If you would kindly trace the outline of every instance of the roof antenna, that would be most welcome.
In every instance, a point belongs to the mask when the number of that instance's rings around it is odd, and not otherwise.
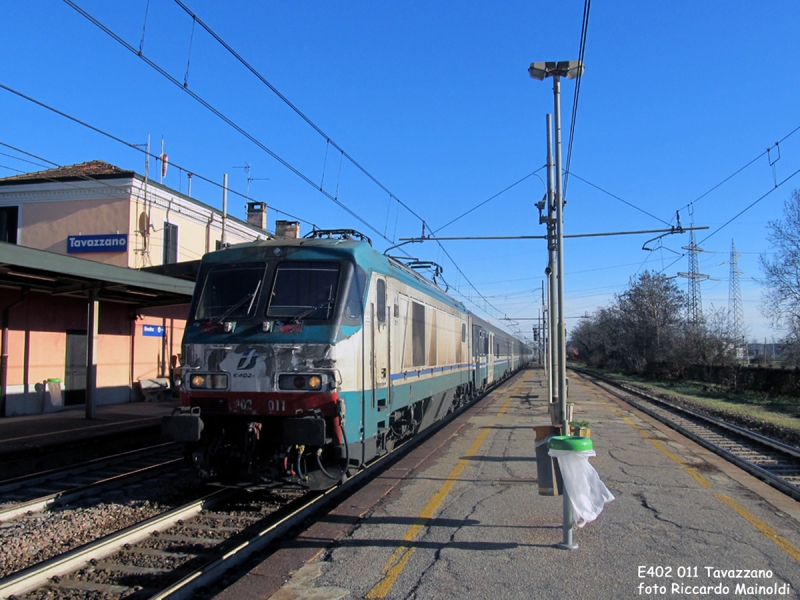
[[[246,176],[246,191],[245,196],[247,201],[249,201],[249,194],[250,182],[258,180],[270,180],[270,178],[255,178],[251,177],[251,173],[252,167],[246,160],[244,166],[235,166],[232,168],[240,168],[245,170]]]

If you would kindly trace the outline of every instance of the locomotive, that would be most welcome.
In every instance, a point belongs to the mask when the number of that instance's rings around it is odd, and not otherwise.
[[[467,402],[485,387],[516,370],[531,359],[526,344],[470,313],[464,306],[403,262],[375,251],[366,236],[347,230],[315,231],[305,238],[272,240],[240,244],[207,254],[202,259],[182,344],[180,408],[161,423],[165,438],[185,443],[187,454],[203,479],[271,484],[292,483],[318,491],[333,487],[374,458],[392,450],[396,442],[420,432]]]

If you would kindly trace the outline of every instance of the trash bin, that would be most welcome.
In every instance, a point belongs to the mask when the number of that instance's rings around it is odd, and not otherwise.
[[[556,460],[562,475],[564,485],[573,509],[573,516],[576,526],[581,527],[597,518],[606,503],[612,501],[614,497],[600,479],[596,471],[589,463],[588,459],[596,455],[591,439],[579,436],[551,436],[548,441],[549,456]]]
[[[61,379],[55,378],[46,379],[46,386],[49,398],[49,408],[59,408],[63,406]]]
[[[540,495],[554,496],[558,496],[563,488],[561,473],[556,462],[548,455],[548,442],[552,436],[560,434],[561,427],[554,425],[540,425],[534,426],[535,436],[535,447],[537,467],[538,490]]]

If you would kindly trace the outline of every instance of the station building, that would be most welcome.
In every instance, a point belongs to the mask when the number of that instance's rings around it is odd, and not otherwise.
[[[171,359],[180,353],[180,344],[197,267],[202,254],[225,245],[271,238],[266,229],[266,204],[259,202],[247,202],[247,222],[224,214],[220,210],[136,173],[98,160],[0,179],[0,325],[3,330],[0,357],[0,417],[39,413],[79,405],[91,406],[142,400],[139,381],[169,377]],[[62,397],[47,393],[50,380],[58,380]],[[294,222],[287,229],[297,231]]]

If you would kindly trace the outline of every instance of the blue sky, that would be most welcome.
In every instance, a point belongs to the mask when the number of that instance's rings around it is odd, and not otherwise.
[[[731,240],[739,251],[744,311],[750,339],[778,336],[761,315],[758,254],[767,251],[766,223],[779,217],[800,176],[777,186],[800,167],[800,88],[800,46],[797,42],[800,3],[790,2],[596,2],[592,4],[567,197],[565,234],[663,228],[680,211],[682,224],[710,227],[698,233],[700,270],[712,278],[702,284],[703,308],[727,308]],[[552,83],[528,78],[530,61],[577,59],[583,2],[264,2],[186,0],[187,6],[360,165],[434,230],[545,165],[545,114],[553,111]],[[220,182],[227,171],[232,189],[246,192],[245,162],[251,165],[250,198],[269,203],[269,227],[288,214],[320,227],[360,229],[381,249],[422,232],[421,222],[352,164],[210,36],[173,0],[74,1],[130,45],[142,53],[182,83],[189,63],[187,86],[313,182],[312,186],[210,112],[63,1],[31,0],[6,4],[0,27],[0,83],[131,143],[151,141],[156,152],[163,136],[171,163]],[[537,317],[547,250],[541,241],[443,242],[447,255],[433,241],[407,247],[410,255],[441,263],[452,293],[482,315],[485,304],[466,279],[493,305],[488,316]],[[574,318],[608,304],[643,269],[663,270],[669,277],[688,270],[686,234],[663,239],[663,248],[649,253],[641,249],[648,236],[571,239],[565,245],[566,315]],[[141,153],[0,89],[0,142],[63,165],[101,159],[142,173],[145,163]],[[545,192],[541,171],[441,231],[440,235],[543,235],[534,205]],[[20,153],[0,146],[0,177],[37,169]],[[564,81],[562,109],[565,159],[575,83]],[[221,192],[195,178],[192,195],[221,208]],[[164,184],[186,192],[186,174],[171,166]],[[314,188],[334,196],[371,226],[367,227]],[[771,147],[771,151],[712,192],[702,195]],[[243,218],[244,199],[232,198],[228,210]],[[772,190],[752,208],[720,229],[729,219]],[[532,323],[519,321],[526,333]]]

